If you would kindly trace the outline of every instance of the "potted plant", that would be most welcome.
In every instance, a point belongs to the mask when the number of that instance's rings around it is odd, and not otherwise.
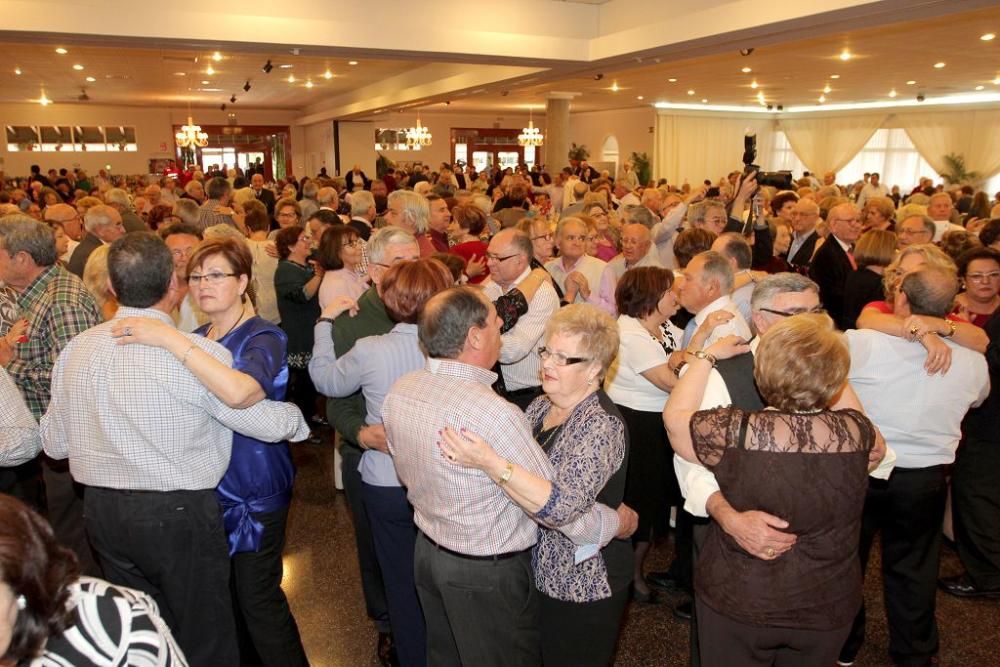
[[[630,157],[638,182],[642,185],[646,185],[651,179],[651,166],[649,157],[646,152],[639,153],[634,151]]]
[[[578,167],[580,162],[589,159],[590,153],[584,144],[579,145],[572,143],[568,153],[568,157],[571,165],[575,168]]]
[[[980,177],[979,172],[967,171],[963,154],[949,153],[943,157],[947,167],[947,170],[941,173],[942,178],[949,184],[973,184],[979,181]]]

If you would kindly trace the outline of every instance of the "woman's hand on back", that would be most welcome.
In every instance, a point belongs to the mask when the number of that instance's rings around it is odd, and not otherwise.
[[[115,320],[112,326],[111,334],[119,345],[124,345],[136,343],[166,349],[179,345],[185,346],[188,342],[187,338],[173,326],[156,319],[145,317],[129,317]]]

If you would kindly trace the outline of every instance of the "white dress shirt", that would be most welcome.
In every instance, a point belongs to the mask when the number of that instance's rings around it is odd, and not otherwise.
[[[557,258],[546,262],[545,268],[552,276],[553,280],[557,283],[564,294],[566,294],[566,278],[570,273],[579,272],[585,277],[592,295],[598,293],[602,275],[607,264],[598,258],[583,254],[572,266],[567,266],[564,257]],[[584,303],[588,301],[579,290],[576,295],[574,303]]]
[[[739,307],[729,294],[720,297],[703,308],[694,316],[696,326],[700,327],[711,313],[721,310],[732,312],[734,316],[730,321],[716,326],[703,346],[707,347],[722,338],[731,335],[736,335],[748,341],[753,337],[748,324],[741,312]]]

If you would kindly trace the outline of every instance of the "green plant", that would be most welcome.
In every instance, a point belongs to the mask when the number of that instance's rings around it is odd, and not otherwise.
[[[949,153],[943,157],[947,167],[945,171],[941,173],[942,178],[947,182],[951,184],[969,184],[977,182],[980,178],[979,173],[974,171],[967,171],[965,160],[963,154]]]
[[[590,153],[584,144],[579,145],[572,143],[568,153],[568,157],[572,162],[573,160],[578,161],[588,160]]]
[[[651,179],[651,166],[649,157],[646,152],[632,152],[630,158],[639,183],[643,185],[647,184]]]

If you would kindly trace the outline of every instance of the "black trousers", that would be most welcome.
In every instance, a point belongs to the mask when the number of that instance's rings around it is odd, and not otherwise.
[[[548,667],[557,667],[572,665],[576,667],[605,667],[612,664],[624,612],[629,599],[630,590],[627,586],[606,599],[592,602],[580,603],[557,600],[539,592],[541,604],[542,664]]]
[[[242,552],[233,555],[231,561],[231,587],[237,624],[242,666],[308,667],[308,662],[297,626],[281,586],[283,571],[282,558],[289,507],[272,512],[253,514],[254,519],[262,523],[264,530],[260,547],[257,552]]]
[[[694,568],[706,540],[711,519],[688,515],[691,531],[691,541],[692,565],[691,570],[693,591],[693,584]],[[702,663],[698,614],[698,604],[692,604],[690,624],[690,643],[689,647],[690,653],[690,667],[700,667]]]
[[[1000,442],[977,439],[969,437],[959,447],[952,473],[952,505],[956,546],[967,575],[976,587],[982,589],[1000,589],[1000,485],[997,480],[1000,469]]]
[[[427,625],[427,664],[436,667],[460,667],[464,665],[480,667],[537,667],[541,662],[539,619],[540,595],[535,588],[529,551],[501,560],[471,560],[442,551],[421,534],[417,540],[415,556],[415,578]]]
[[[342,462],[342,477],[345,495],[352,514],[355,542],[361,575],[362,589],[366,605],[367,615],[374,621],[378,631],[383,634],[391,632],[388,608],[382,574],[375,553],[366,503],[362,491],[362,478],[358,469],[363,452],[359,447],[342,441],[340,451]]]
[[[947,489],[944,465],[912,469],[895,468],[889,480],[870,479],[865,502],[859,552],[863,573],[866,569],[871,547],[876,534],[881,532],[883,578],[885,603],[889,632],[889,653],[895,664],[901,667],[929,665],[939,649],[939,636],[935,616],[937,579],[939,570],[943,520]],[[865,609],[862,605],[840,655],[841,661],[852,661],[863,643],[865,630]]]
[[[47,511],[47,517],[59,542],[70,549],[76,554],[82,574],[100,577],[101,571],[84,527],[84,486],[74,481],[69,471],[68,460],[55,460],[43,455],[41,459],[42,474],[44,479]]]
[[[89,487],[85,491],[85,524],[105,576],[111,582],[140,590],[152,596],[192,667],[230,667],[240,664],[230,587],[230,561],[220,509],[213,490],[161,492],[126,491]]]
[[[405,488],[375,486],[362,482],[362,492],[365,498],[376,555],[383,577],[391,627],[399,661],[402,667],[423,667],[426,663],[427,644],[425,623],[414,580],[414,553],[417,530],[413,520],[413,511],[407,500]]]

